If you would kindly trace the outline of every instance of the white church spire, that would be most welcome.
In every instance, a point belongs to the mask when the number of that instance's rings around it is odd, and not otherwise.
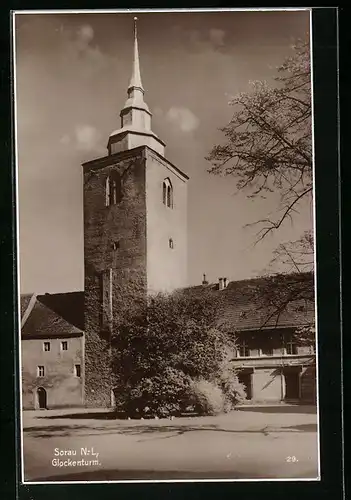
[[[121,128],[113,132],[110,136],[108,144],[109,155],[144,145],[153,149],[164,156],[164,150],[165,144],[151,131],[151,119],[152,115],[147,104],[144,100],[144,89],[142,85],[141,78],[139,55],[137,31],[137,18],[134,16],[134,53],[131,79],[127,91],[128,97],[120,113],[121,121]]]

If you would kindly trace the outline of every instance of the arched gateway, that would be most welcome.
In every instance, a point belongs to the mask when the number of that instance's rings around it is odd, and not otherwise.
[[[41,387],[40,386],[37,390],[37,407],[40,409],[47,409],[47,393],[45,389]]]

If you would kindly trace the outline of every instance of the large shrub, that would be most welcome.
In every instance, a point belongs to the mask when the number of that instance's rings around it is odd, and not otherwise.
[[[222,413],[227,410],[225,395],[219,386],[213,382],[208,381],[204,379],[200,379],[192,382],[190,386],[190,400],[194,407],[195,412],[204,415],[216,415]]]
[[[182,372],[168,367],[162,373],[149,377],[140,378],[133,386],[126,387],[124,391],[117,397],[116,403],[118,407],[124,411],[130,416],[165,416],[179,414],[184,406],[184,402],[188,399],[189,389],[191,379]]]
[[[221,388],[225,396],[227,405],[232,408],[236,406],[235,405],[243,403],[246,399],[247,396],[245,388],[243,384],[239,382],[235,369],[228,364],[225,364],[222,368],[217,379],[217,383]]]
[[[212,293],[205,291],[199,295],[178,292],[168,295],[159,295],[149,298],[148,303],[141,303],[140,307],[125,308],[124,313],[119,315],[112,339],[112,350],[113,368],[118,406],[130,415],[138,414],[167,415],[180,412],[190,405],[195,393],[197,400],[197,406],[202,413],[213,414],[224,410],[226,405],[235,401],[235,397],[231,398],[227,397],[219,382],[232,340],[224,328],[218,328],[219,298]]]
[[[227,368],[215,380],[211,381],[203,379],[198,379],[191,382],[189,390],[189,400],[192,404],[195,412],[204,415],[215,415],[230,411],[238,404],[242,403],[246,398],[244,386],[239,382],[234,370]]]

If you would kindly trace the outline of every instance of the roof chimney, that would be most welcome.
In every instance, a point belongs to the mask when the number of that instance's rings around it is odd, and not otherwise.
[[[227,278],[225,277],[220,277],[219,279],[218,277],[219,283],[219,290],[222,290],[226,288],[227,286]]]
[[[206,278],[206,274],[203,274],[203,278],[202,285],[208,285],[208,282]]]

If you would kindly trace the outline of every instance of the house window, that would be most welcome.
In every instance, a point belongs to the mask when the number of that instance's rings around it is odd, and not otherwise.
[[[260,355],[263,356],[273,356],[273,349],[272,347],[268,345],[260,349]]]
[[[292,338],[289,338],[285,345],[286,349],[286,354],[289,355],[293,355],[298,354],[297,349],[297,345],[293,340]]]
[[[247,344],[244,340],[242,340],[239,345],[239,347],[237,351],[237,353],[239,356],[240,357],[249,357],[250,355],[250,350]]]
[[[121,177],[117,171],[113,171],[110,176],[108,176],[106,180],[105,193],[105,205],[108,206],[116,204],[120,202],[122,197],[122,190]]]
[[[80,364],[76,364],[75,367],[75,376],[77,377],[81,377],[81,366]]]
[[[169,248],[173,249],[174,247],[174,243],[172,238],[170,238],[169,241]]]
[[[62,341],[61,344],[61,350],[64,351],[68,350],[68,342],[66,341]]]
[[[44,342],[43,347],[44,351],[50,351],[50,342]]]
[[[168,178],[163,181],[162,195],[163,199],[163,204],[170,208],[173,208],[173,188],[171,182],[169,178]]]
[[[44,366],[40,365],[37,367],[37,371],[38,377],[44,377],[45,373],[45,371]]]

